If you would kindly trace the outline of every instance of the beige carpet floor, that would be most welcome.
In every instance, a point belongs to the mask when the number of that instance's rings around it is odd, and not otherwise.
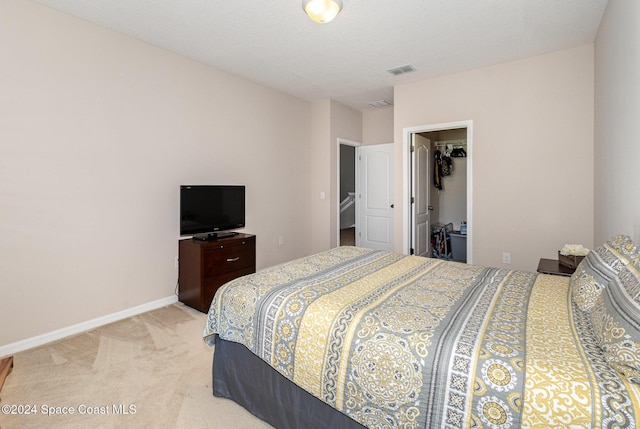
[[[213,348],[205,345],[202,339],[202,332],[206,316],[180,303],[136,316],[26,351],[14,354],[14,369],[7,379],[0,395],[0,429],[33,428],[232,428],[263,429],[272,427],[258,419],[233,402],[212,396],[211,371]],[[24,407],[13,410],[33,413],[18,415],[7,414],[6,405],[19,405]],[[45,412],[64,412],[64,406],[75,413],[46,415]]]

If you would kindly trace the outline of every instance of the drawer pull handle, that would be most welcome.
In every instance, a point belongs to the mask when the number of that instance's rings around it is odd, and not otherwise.
[[[240,258],[241,257],[236,257],[234,258],[227,258],[227,260],[225,261],[230,262],[234,262],[239,260]]]

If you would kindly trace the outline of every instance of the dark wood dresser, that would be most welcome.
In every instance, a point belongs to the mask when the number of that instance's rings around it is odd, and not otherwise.
[[[207,241],[189,239],[179,240],[179,300],[189,306],[206,313],[218,288],[227,282],[241,276],[256,272],[256,236],[241,233],[236,236]]]

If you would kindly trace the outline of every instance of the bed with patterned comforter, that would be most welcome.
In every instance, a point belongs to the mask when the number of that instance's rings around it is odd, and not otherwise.
[[[231,281],[218,291],[211,305],[204,331],[205,342],[213,344],[216,337],[241,344],[296,385],[367,428],[458,428],[463,427],[506,428],[533,427],[635,427],[639,413],[636,362],[640,360],[634,331],[640,318],[632,314],[635,309],[614,290],[628,288],[638,281],[638,268],[619,238],[589,254],[572,278],[486,267],[352,247],[340,247]],[[622,306],[623,319],[610,316]],[[625,269],[626,285],[619,280]]]

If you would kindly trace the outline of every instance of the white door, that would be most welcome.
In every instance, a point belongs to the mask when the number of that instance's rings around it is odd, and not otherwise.
[[[356,245],[379,250],[393,251],[394,206],[393,193],[393,143],[361,146],[356,148],[356,190],[358,201],[356,205],[357,214],[356,227]]]
[[[429,139],[414,133],[412,136],[412,162],[412,226],[413,230],[412,239],[412,248],[415,254],[421,256],[431,256],[430,248],[431,242],[430,235],[430,188],[429,184],[430,170],[430,145],[431,143]]]

